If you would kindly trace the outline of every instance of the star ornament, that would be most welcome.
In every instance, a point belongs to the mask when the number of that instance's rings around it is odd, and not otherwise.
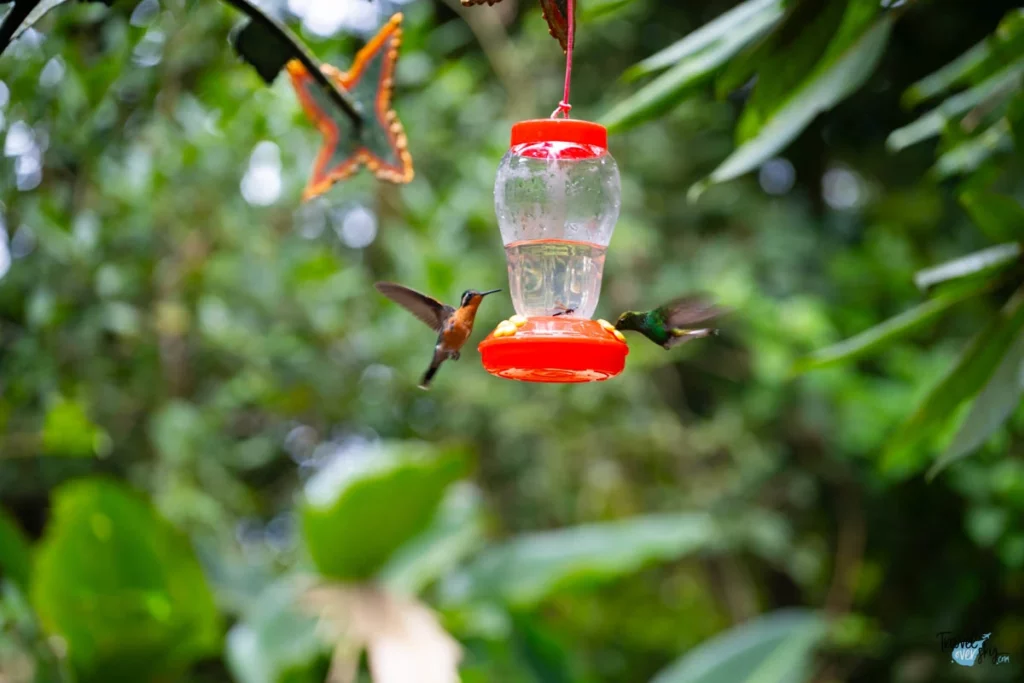
[[[337,106],[297,59],[289,61],[286,67],[303,109],[324,136],[324,144],[318,156],[303,197],[307,201],[326,192],[337,182],[347,178],[365,165],[377,178],[395,183],[409,183],[415,174],[404,130],[392,106],[393,76],[401,39],[401,13],[394,15],[375,36],[358,52],[350,69],[346,73],[326,63],[321,66],[322,72],[338,86],[349,93],[360,106],[364,115],[362,126],[357,129],[349,118]]]

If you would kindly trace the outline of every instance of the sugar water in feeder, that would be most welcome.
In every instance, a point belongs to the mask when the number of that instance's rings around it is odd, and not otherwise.
[[[581,382],[607,379],[622,371],[628,349],[613,331],[590,319],[598,304],[606,252],[620,211],[620,180],[617,165],[607,149],[607,130],[601,125],[584,121],[554,118],[517,123],[512,130],[510,149],[500,163],[495,186],[495,207],[506,254],[511,296],[517,317],[504,323],[479,345],[484,365],[490,373],[511,379],[546,382]]]

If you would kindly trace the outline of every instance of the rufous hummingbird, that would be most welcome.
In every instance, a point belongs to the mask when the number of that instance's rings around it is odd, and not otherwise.
[[[668,349],[691,340],[717,334],[717,330],[705,325],[728,312],[724,309],[718,308],[705,294],[695,294],[679,298],[657,308],[644,312],[626,311],[618,319],[614,327],[621,331],[635,331],[642,334],[653,342]]]
[[[374,287],[382,294],[409,311],[439,334],[431,363],[418,386],[422,389],[427,390],[431,381],[442,363],[449,359],[456,360],[460,359],[460,350],[470,337],[479,305],[485,296],[502,291],[497,289],[482,292],[469,289],[462,294],[459,308],[454,308],[405,286],[389,282],[377,282]]]

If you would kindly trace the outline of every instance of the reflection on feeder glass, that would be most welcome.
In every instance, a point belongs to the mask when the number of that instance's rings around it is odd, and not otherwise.
[[[590,318],[594,313],[599,298],[606,247],[591,243],[560,240],[529,240],[511,243],[505,247],[508,266],[511,297],[516,311],[525,317],[563,315],[570,317]]]
[[[561,315],[590,319],[598,304],[605,255],[620,209],[619,173],[614,160],[605,148],[592,145],[562,142],[538,142],[516,145],[506,154],[499,169],[495,189],[495,207],[506,251],[512,301],[517,313],[527,317]]]

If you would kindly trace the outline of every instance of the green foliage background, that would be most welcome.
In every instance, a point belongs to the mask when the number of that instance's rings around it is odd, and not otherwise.
[[[562,58],[532,2],[456,11],[456,2],[408,2],[395,93],[418,173],[408,186],[381,185],[364,173],[305,206],[299,198],[320,142],[283,76],[270,88],[227,45],[239,15],[215,2],[145,1],[60,6],[0,58],[4,158],[0,164],[4,253],[0,303],[0,681],[323,681],[332,647],[300,607],[303,579],[372,580],[394,595],[418,595],[463,648],[462,681],[658,683],[1019,681],[1024,655],[1024,413],[1021,409],[1020,254],[1020,51],[1011,3],[756,3],[774,14],[692,51],[649,57],[734,7],[726,1],[582,0],[572,115],[613,123],[612,150],[623,173],[623,212],[608,254],[599,315],[606,318],[701,288],[735,311],[718,337],[669,352],[633,339],[626,372],[612,382],[580,386],[523,385],[489,377],[472,348],[442,369],[430,394],[415,388],[434,341],[421,323],[375,294],[373,281],[393,279],[452,302],[463,289],[503,287],[507,276],[492,204],[493,177],[513,120],[546,115],[561,97]],[[973,641],[986,632],[1010,664],[957,668],[936,633]],[[363,40],[344,31],[322,37],[291,21],[319,58],[344,68]],[[874,29],[887,37],[861,80],[832,69]],[[476,338],[513,312],[503,294],[481,307]],[[991,35],[996,42],[959,62],[970,67],[907,89]],[[928,268],[996,244],[1007,245],[996,256],[936,273]],[[944,98],[979,87],[965,107]],[[942,454],[951,465],[924,476]]]

